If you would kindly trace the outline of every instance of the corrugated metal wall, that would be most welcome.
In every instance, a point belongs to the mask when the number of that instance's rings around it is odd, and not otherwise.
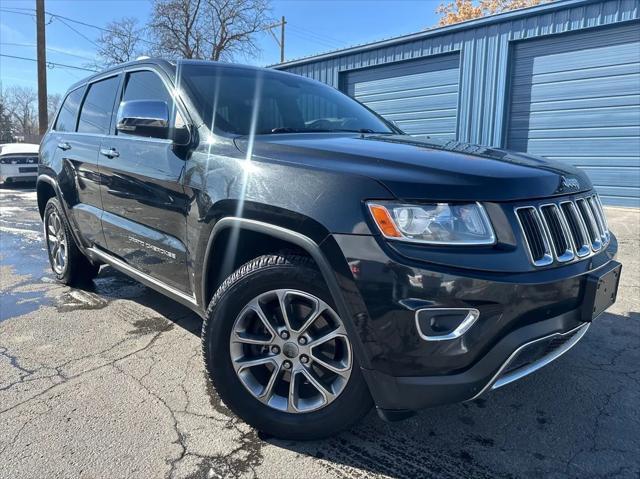
[[[336,87],[340,87],[341,72],[450,52],[460,52],[460,86],[457,122],[457,138],[461,141],[493,146],[505,146],[506,142],[512,48],[514,41],[560,34],[624,22],[634,22],[640,18],[640,0],[612,0],[606,1],[572,0],[548,5],[543,7],[504,15],[486,20],[419,34],[304,60],[274,67],[322,81]]]

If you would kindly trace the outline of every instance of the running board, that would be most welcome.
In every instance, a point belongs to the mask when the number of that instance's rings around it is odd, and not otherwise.
[[[89,247],[87,252],[101,261],[111,266],[117,270],[147,286],[167,296],[192,310],[201,316],[204,314],[197,302],[194,296],[191,296],[149,275],[134,268],[125,262],[95,247]]]

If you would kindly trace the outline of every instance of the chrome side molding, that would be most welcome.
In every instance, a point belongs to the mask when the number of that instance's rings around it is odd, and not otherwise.
[[[163,293],[191,309],[195,312],[202,316],[203,312],[199,306],[194,295],[190,295],[171,286],[133,267],[125,262],[98,248],[91,247],[86,249],[89,254],[97,258],[116,269],[151,288]]]

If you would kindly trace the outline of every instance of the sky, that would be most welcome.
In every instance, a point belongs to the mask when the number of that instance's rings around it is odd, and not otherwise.
[[[273,18],[286,17],[285,57],[289,60],[423,30],[436,24],[439,17],[434,13],[440,0],[271,0]],[[72,66],[87,67],[95,57],[96,47],[95,41],[101,31],[95,29],[46,15],[47,61]],[[143,25],[150,15],[152,0],[45,0],[45,11],[86,23],[104,27],[108,22],[125,17],[137,17]],[[0,5],[0,54],[36,59],[35,0],[1,0]],[[36,63],[0,56],[0,82],[3,88],[13,85],[37,87]],[[89,71],[55,66],[48,69],[47,80],[49,93],[64,93],[70,85],[90,74]],[[264,33],[258,36],[261,53],[255,59],[238,58],[239,62],[265,66],[279,62],[279,46],[270,34]]]

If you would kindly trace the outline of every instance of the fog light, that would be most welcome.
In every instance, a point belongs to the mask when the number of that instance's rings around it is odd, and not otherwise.
[[[421,338],[426,341],[443,341],[455,339],[467,332],[480,316],[479,310],[472,308],[426,308],[416,311],[415,318],[417,331]]]

